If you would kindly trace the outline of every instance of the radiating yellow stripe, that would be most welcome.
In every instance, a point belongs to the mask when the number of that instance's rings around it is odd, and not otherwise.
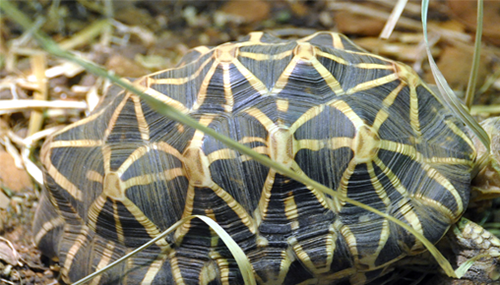
[[[389,116],[387,109],[389,107],[393,104],[397,96],[405,85],[404,83],[400,83],[384,100],[383,103],[384,107],[378,112],[374,120],[372,128],[375,130],[373,131],[378,131],[383,123],[386,121]]]
[[[288,111],[289,106],[289,102],[288,100],[279,98],[280,99],[276,99],[276,103],[277,109],[279,112],[283,112],[284,113]]]
[[[322,57],[327,58],[340,64],[351,66],[362,69],[373,69],[388,70],[392,70],[395,68],[391,65],[389,65],[389,63],[385,64],[373,63],[356,63],[356,64],[347,61],[341,57],[325,52],[318,50],[317,54]]]
[[[102,183],[103,183],[104,179],[102,175],[99,173],[93,170],[88,170],[86,173],[86,178],[91,181]]]
[[[55,166],[51,163],[45,163],[46,169],[49,174],[55,181],[58,184],[65,190],[75,199],[78,201],[82,201],[83,195],[81,190],[71,182],[62,174],[61,174]]]
[[[149,153],[150,147],[147,145],[143,146],[142,146],[135,149],[120,166],[116,172],[120,173],[121,174],[125,173],[130,166],[135,162],[144,156]]]
[[[182,177],[186,176],[182,168],[171,168],[173,169],[168,169],[161,173],[155,174],[146,174],[139,176],[134,177],[127,179],[124,183],[125,188],[128,189],[135,186],[146,185],[159,181],[170,181],[178,177]]]
[[[201,152],[203,144],[203,139],[205,135],[202,131],[198,130],[196,130],[190,142],[189,146],[185,149],[185,154],[189,149],[193,149],[197,151],[200,150]],[[199,123],[204,126],[208,127],[209,124],[213,121],[214,117],[213,115],[204,115],[199,119]]]
[[[400,63],[390,60],[384,57],[378,55],[365,52],[361,51],[345,50],[343,50],[347,53],[369,57],[379,60],[388,64],[389,65],[393,65],[402,66]],[[391,68],[392,69],[395,67]]]
[[[101,149],[102,154],[103,158],[103,164],[104,172],[107,173],[111,171],[110,163],[111,161],[111,153],[112,153],[110,145],[106,144],[104,144]]]
[[[161,141],[159,142],[158,142],[151,144],[151,148],[156,150],[160,150],[173,156],[177,158],[178,160],[183,161],[183,157],[181,153],[175,148],[173,147],[169,144],[165,142]]]
[[[121,223],[120,218],[118,211],[118,207],[117,202],[113,202],[113,215],[115,223],[115,227],[118,241],[120,244],[125,245],[125,237],[123,228]]]
[[[193,212],[194,206],[195,190],[193,185],[189,183],[187,190],[186,197],[184,205],[184,209],[181,219],[186,218],[192,215],[192,210]],[[191,220],[189,220],[184,223],[175,231],[174,235],[174,239],[175,239],[177,243],[180,243],[183,237],[189,230],[191,226]],[[173,263],[174,261],[172,260],[172,268],[174,268],[174,264]],[[180,274],[180,271],[179,274],[179,278],[182,278]],[[173,269],[173,271],[175,277],[175,273]]]
[[[424,234],[422,225],[420,220],[413,208],[413,205],[411,205],[411,201],[407,199],[403,199],[396,205],[399,210],[399,213],[406,219],[407,223],[409,223],[411,227],[421,234],[423,235]],[[415,246],[414,244],[415,249],[423,246],[421,242],[417,238],[415,241]]]
[[[251,87],[255,90],[262,96],[267,96],[269,95],[269,91],[263,82],[258,78],[243,65],[240,61],[236,60],[232,62],[234,65],[241,74],[248,82]]]
[[[359,254],[357,246],[358,246],[357,243],[355,235],[353,234],[349,226],[343,224],[340,228],[340,232],[346,242],[348,246],[348,248],[354,260],[354,264],[359,264]]]
[[[342,42],[341,37],[338,33],[333,33],[331,34],[332,38],[332,44],[334,48],[340,49],[344,50],[345,48]]]
[[[134,216],[136,221],[140,223],[143,226],[150,237],[154,238],[161,234],[160,233],[156,225],[148,218],[144,214],[133,202],[128,199],[124,199],[122,202],[129,212]],[[167,250],[171,247],[168,244],[165,239],[161,239],[154,243],[163,250]]]
[[[104,135],[102,141],[106,141],[116,124],[116,122],[123,109],[127,102],[130,97],[130,95],[126,95],[118,105],[113,112],[113,113],[108,122],[107,128],[105,130]]]
[[[453,157],[432,157],[430,158],[423,158],[423,162],[427,164],[433,165],[436,164],[445,164],[462,165],[466,165],[472,167],[474,164],[474,160],[465,159],[461,159]]]
[[[211,49],[206,46],[199,46],[192,49],[192,50],[196,51],[203,55],[204,54],[208,53]]]
[[[275,54],[268,54],[249,52],[245,52],[241,51],[239,54],[240,57],[243,57],[258,61],[268,61],[266,60],[273,61],[280,60],[289,56],[293,53],[291,49],[289,50]]]
[[[114,242],[108,240],[108,241],[104,250],[97,266],[95,269],[95,271],[99,270],[107,266],[111,260],[113,252],[115,248]],[[100,274],[92,280],[90,284],[95,285],[99,284],[102,276],[102,274]]]
[[[399,78],[398,74],[392,73],[391,74],[378,78],[361,83],[350,89],[346,91],[346,94],[350,95],[358,92],[363,91],[377,87],[394,81],[399,79]]]
[[[444,120],[445,124],[450,128],[450,130],[466,142],[473,151],[474,149],[474,151],[470,156],[471,160],[474,160],[476,156],[476,152],[475,150],[476,148],[474,144],[468,135],[467,135],[459,128],[452,122],[448,120]]]
[[[221,65],[223,69],[223,84],[225,100],[224,109],[226,113],[231,113],[233,109],[234,103],[234,99],[232,90],[231,85],[230,74],[229,70],[230,66],[229,64],[221,64]]]
[[[392,70],[395,68],[391,65],[386,64],[370,63],[356,63],[358,64],[353,64],[354,67],[362,69],[373,69],[388,70]]]
[[[291,221],[292,221],[298,218],[298,211],[296,203],[293,195],[288,195],[284,200],[285,209],[285,214],[288,220]]]
[[[345,92],[338,81],[332,74],[328,69],[327,69],[314,57],[311,61],[311,62],[313,66],[320,75],[321,75],[325,82],[335,94],[336,95],[340,96],[345,94]]]
[[[166,71],[159,71],[159,72],[148,75],[147,80],[147,87],[151,86],[155,84],[162,85],[182,85],[198,77],[204,69],[207,64],[212,61],[213,61],[213,57],[208,57],[204,62],[200,64],[197,70],[187,77],[177,78],[153,78],[153,76],[156,76],[161,74],[165,72]]]
[[[264,138],[260,137],[246,137],[248,136],[244,137],[238,141],[239,143],[244,144],[254,142],[260,142],[264,144],[267,144],[267,142]]]
[[[187,114],[189,111],[182,103],[154,89],[150,88],[143,92],[158,100],[169,106],[170,106],[181,112],[185,114]]]
[[[60,148],[73,147],[77,148],[90,147],[96,147],[101,146],[103,145],[103,141],[99,140],[90,140],[85,139],[81,140],[63,140],[53,141],[49,143],[49,147],[52,148]]]
[[[427,176],[433,179],[449,192],[454,198],[457,205],[457,210],[454,212],[435,201],[436,204],[440,205],[446,210],[445,212],[449,214],[456,219],[463,214],[464,208],[463,201],[460,195],[456,189],[450,181],[444,176],[436,170],[427,164],[423,164],[423,169],[427,172]],[[431,201],[429,198],[425,197],[425,199],[429,199]]]
[[[308,121],[316,117],[323,112],[323,111],[325,107],[324,105],[318,105],[311,108],[305,112],[290,126],[289,131],[294,134],[297,129]]]
[[[105,194],[101,194],[95,199],[89,207],[87,211],[87,217],[88,219],[87,224],[90,229],[95,232],[97,231],[96,222],[97,224],[98,217],[102,211],[106,202],[106,198]]]
[[[459,194],[455,188],[448,179],[433,168],[429,165],[424,163],[424,157],[412,146],[385,140],[381,144],[381,148],[394,152],[400,153],[406,155],[410,157],[414,160],[420,163],[424,171],[426,171],[429,178],[433,179],[442,186],[449,191],[449,192],[454,198],[457,205],[457,211],[451,215],[457,217],[462,214],[463,210],[463,202]],[[451,210],[447,210],[447,212]]]
[[[389,221],[386,219],[384,219],[381,226],[381,232],[379,238],[378,246],[373,255],[372,262],[370,268],[374,268],[376,267],[375,262],[376,260],[379,256],[382,250],[386,244],[390,236],[391,232],[390,233]]]
[[[211,66],[207,72],[203,74],[204,76],[201,84],[199,88],[198,93],[196,97],[196,100],[193,105],[191,109],[194,110],[198,110],[203,104],[208,95],[207,93],[208,87],[213,76],[219,64],[216,60]]]
[[[265,155],[269,155],[269,150],[267,146],[260,146],[252,148],[252,150],[260,154]],[[241,155],[240,158],[241,162],[250,161],[248,160],[253,160],[253,157],[246,155]]]
[[[340,182],[337,191],[342,197],[347,197],[349,181],[354,172],[354,170],[357,165],[355,161],[356,160],[351,160],[348,165],[348,166],[344,171],[340,180]],[[339,209],[341,209],[343,205],[344,206],[346,202],[335,197],[332,197],[338,208]]]
[[[267,115],[263,113],[260,109],[256,108],[251,108],[245,111],[245,112],[259,121],[268,132],[272,132],[274,130],[278,128],[275,122],[270,119]]]
[[[414,199],[418,199],[424,202],[427,206],[432,207],[435,209],[437,209],[442,213],[443,213],[442,217],[449,218],[451,219],[450,224],[451,224],[457,221],[457,220],[463,213],[461,212],[457,214],[458,211],[456,212],[455,213],[441,203],[435,200],[425,196],[418,194],[413,196]]]
[[[418,138],[422,136],[419,119],[420,116],[419,109],[418,94],[417,94],[415,86],[409,86],[410,88],[410,109],[409,113],[410,123],[411,126],[415,136],[418,137]]]
[[[64,261],[64,264],[61,269],[61,273],[65,282],[71,283],[69,278],[68,276],[75,257],[77,253],[83,245],[84,244],[88,241],[87,239],[89,228],[84,225],[83,225],[73,244],[69,249],[66,255],[66,257]],[[82,266],[86,266],[88,267],[90,266],[86,264]],[[66,226],[70,226],[68,223]]]
[[[181,270],[179,264],[177,256],[174,254],[176,253],[174,249],[171,254],[169,256],[170,264],[172,269],[172,273],[174,281],[173,285],[174,284],[186,284],[182,276]],[[185,223],[185,224],[190,222],[189,221]]]
[[[392,203],[391,202],[387,195],[387,192],[384,186],[380,181],[375,173],[375,171],[372,162],[368,162],[370,163],[366,163],[367,171],[370,177],[370,181],[375,191],[375,192],[386,207],[390,205]]]
[[[356,112],[354,112],[348,104],[341,100],[335,100],[328,104],[328,105],[335,108],[341,112],[352,122],[356,129],[357,129],[361,126],[365,125],[365,122],[358,116]]]
[[[236,159],[238,156],[237,152],[231,149],[223,148],[225,149],[220,149],[211,153],[208,155],[207,156],[208,161],[211,163],[212,163],[218,160],[231,159]]]
[[[220,187],[215,184],[211,188],[217,196],[223,200],[238,216],[241,222],[247,227],[250,232],[255,234],[257,229],[251,216],[247,212],[230,194]]]
[[[260,217],[259,221],[258,221],[256,226],[258,227],[261,221],[262,220],[266,219],[269,201],[270,201],[271,193],[272,188],[274,184],[275,174],[276,176],[276,171],[272,169],[270,169],[267,176],[262,190],[261,195],[258,206],[258,209],[260,213],[259,217]]]
[[[248,35],[249,37],[249,41],[248,39],[247,43],[252,44],[257,44],[261,43],[261,38],[263,37],[264,33],[262,32],[252,32]]]
[[[314,140],[310,139],[298,140],[297,143],[298,147],[297,151],[301,149],[308,149],[314,151],[318,151],[325,148],[333,150],[339,149],[345,147],[351,147],[353,143],[352,140],[354,139],[347,137],[332,137],[334,138],[327,139],[321,140],[323,139]]]
[[[289,78],[293,72],[296,67],[298,62],[296,58],[297,57],[294,57],[285,68],[278,79],[276,80],[274,85],[272,89],[269,93],[274,95],[280,93],[288,83],[289,82]]]
[[[378,132],[382,124],[386,121],[389,116],[389,115],[385,108],[382,108],[377,114],[373,122],[372,128],[374,132]]]
[[[297,242],[296,238],[294,237],[288,239],[294,239],[295,241],[293,245],[292,244],[292,248],[296,255],[298,260],[310,270],[312,270],[314,274],[315,273],[313,269],[315,269],[314,263],[312,262],[310,257],[304,249],[303,249],[301,244]]]
[[[411,199],[410,198],[408,191],[404,186],[398,177],[393,173],[391,169],[384,164],[379,158],[375,158],[373,161],[382,171],[387,177],[390,181],[393,187],[407,200]]]
[[[57,216],[56,218],[51,219],[43,224],[41,228],[36,234],[34,240],[36,244],[39,244],[42,238],[49,232],[60,226],[64,226],[65,222],[65,221],[61,216]]]
[[[388,96],[383,100],[383,104],[388,107],[392,105],[399,94],[403,88],[406,84],[402,82],[395,88],[395,89],[390,92]]]
[[[140,98],[135,95],[132,95],[131,98],[133,100],[136,116],[136,117],[138,124],[139,131],[141,135],[141,139],[145,141],[149,141],[149,126],[144,116],[144,115],[141,104]]]
[[[161,269],[163,264],[164,263],[166,258],[167,258],[165,254],[160,254],[156,259],[156,260],[151,263],[148,268],[148,270],[145,275],[142,281],[141,280],[141,285],[145,285],[152,284],[153,281],[156,276]]]
[[[381,140],[380,147],[382,149],[384,149],[393,152],[399,153],[408,156],[413,160],[416,160],[420,162],[421,161],[417,159],[422,159],[421,154],[418,153],[415,147],[416,146],[401,143],[388,140]]]
[[[335,55],[319,50],[317,51],[317,55],[322,57],[327,58],[340,64],[346,65],[350,65],[351,64],[344,59]]]
[[[329,205],[328,205],[326,200],[327,200],[324,193],[313,188],[308,187],[309,190],[311,194],[313,194],[316,198],[317,201],[323,208],[328,209],[329,209]],[[292,163],[291,169],[299,175],[305,175],[305,174],[299,166],[297,162],[294,160]]]

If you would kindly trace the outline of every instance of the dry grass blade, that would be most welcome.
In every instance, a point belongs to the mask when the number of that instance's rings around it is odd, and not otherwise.
[[[38,184],[43,185],[43,174],[41,169],[34,163],[30,160],[31,154],[31,152],[30,148],[23,148],[21,152],[21,157],[25,168],[27,172]]]
[[[37,100],[0,100],[0,114],[16,112],[20,110],[33,109],[43,109],[47,108],[52,109],[78,109],[83,110],[87,109],[87,103],[82,101],[71,101],[57,100],[53,101]]]
[[[473,106],[472,106],[470,111],[472,116],[473,115],[484,114],[491,115],[496,114],[500,114],[500,105],[475,105]]]
[[[13,145],[8,136],[5,136],[1,137],[0,135],[0,144],[4,145],[5,149],[11,156],[14,159],[15,165],[18,168],[23,168],[23,165],[21,157],[17,148]]]
[[[69,39],[63,41],[59,43],[60,47],[67,50],[76,48],[82,45],[88,44],[91,40],[100,35],[102,31],[107,29],[110,25],[109,20],[102,20],[94,22],[89,26],[80,32],[74,35]]]
[[[388,39],[392,33],[401,16],[402,13],[408,1],[409,0],[398,0],[397,4],[394,7],[380,35],[380,38],[384,39]]]
[[[359,4],[348,2],[341,2],[333,1],[328,3],[331,10],[348,11],[354,14],[379,19],[385,21],[390,17],[390,14],[384,11],[372,9],[369,9]],[[438,34],[444,36],[448,39],[452,39],[464,42],[469,42],[471,38],[470,35],[460,32],[444,29],[435,25],[429,25],[429,29]],[[422,30],[422,25],[419,21],[411,19],[407,17],[400,17],[398,20],[398,26],[404,28],[414,30]]]
[[[11,241],[5,238],[1,237],[0,238],[0,260],[7,262],[9,264],[16,266],[22,266],[21,260],[21,256],[15,248]]]
[[[38,89],[34,91],[33,98],[36,100],[47,100],[49,96],[48,95],[48,81],[45,75],[46,67],[47,66],[46,59],[46,55],[41,53],[32,56],[31,58],[33,70],[36,80]],[[43,113],[39,110],[33,110],[30,117],[28,132],[28,135],[31,135],[37,132],[42,128],[43,122]]]

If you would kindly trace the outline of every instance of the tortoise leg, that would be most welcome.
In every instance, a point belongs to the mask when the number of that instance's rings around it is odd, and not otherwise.
[[[500,239],[495,236],[477,224],[463,217],[459,222],[452,227],[452,231],[448,233],[452,248],[455,254],[455,262],[459,266],[470,258],[480,255],[484,257],[474,262],[472,266],[462,278],[491,284],[494,282],[500,283]]]
[[[500,239],[495,236],[477,224],[465,218],[463,218],[453,226],[442,241],[437,246],[456,269],[465,262],[477,256],[483,256],[475,261],[462,278],[458,280],[442,275],[435,278],[429,284],[500,284]]]

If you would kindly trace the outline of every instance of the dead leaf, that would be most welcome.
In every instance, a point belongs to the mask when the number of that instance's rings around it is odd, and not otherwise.
[[[14,160],[10,154],[1,149],[0,150],[0,184],[15,192],[20,192],[24,190],[32,188],[32,183],[31,179],[27,173],[24,169],[20,169],[15,166]]]
[[[20,261],[21,258],[19,254],[10,241],[2,237],[0,237],[0,260],[2,260],[11,265],[16,266],[22,266],[22,264]]]

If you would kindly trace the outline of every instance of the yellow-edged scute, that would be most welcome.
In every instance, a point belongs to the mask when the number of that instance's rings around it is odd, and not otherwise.
[[[386,268],[401,258],[424,250],[422,244],[406,231],[383,218],[295,181],[227,147],[213,138],[158,114],[136,95],[125,92],[111,92],[88,118],[66,127],[48,139],[42,150],[45,178],[45,187],[35,223],[36,242],[45,254],[59,257],[63,281],[73,282],[106,265],[155,237],[184,216],[205,215],[213,219],[227,231],[249,257],[258,284],[331,284],[349,281],[355,284],[363,284],[377,277]],[[437,242],[467,208],[472,168],[476,153],[462,123],[445,107],[408,66],[366,52],[338,33],[322,32],[297,40],[284,40],[260,32],[251,34],[243,41],[227,43],[214,48],[197,48],[177,67],[138,79],[137,83],[147,87],[146,93],[250,148],[349,197],[402,220],[433,242]],[[180,227],[177,231],[109,272],[94,279],[93,284],[242,284],[243,280],[234,259],[224,244],[206,224],[194,219]]]

